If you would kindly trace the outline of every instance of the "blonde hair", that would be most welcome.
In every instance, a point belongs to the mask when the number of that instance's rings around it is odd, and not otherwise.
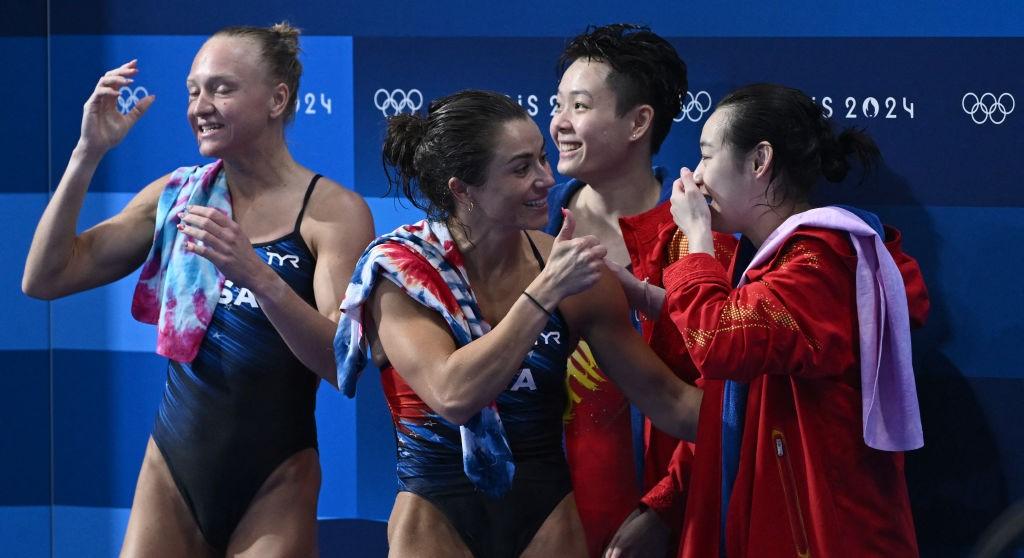
[[[298,58],[300,52],[299,41],[300,30],[285,21],[267,27],[241,26],[226,27],[212,36],[240,37],[253,40],[261,48],[261,55],[270,76],[274,79],[284,83],[289,89],[289,102],[284,113],[284,119],[286,123],[294,118],[302,69],[302,65]]]

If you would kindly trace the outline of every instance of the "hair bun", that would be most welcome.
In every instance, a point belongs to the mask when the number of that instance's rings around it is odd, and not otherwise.
[[[416,175],[415,158],[417,149],[422,143],[426,135],[428,126],[427,118],[416,114],[398,114],[388,118],[386,138],[383,148],[383,156],[386,163],[398,169],[400,173],[410,176]]]
[[[880,151],[874,141],[863,130],[852,128],[846,128],[832,142],[833,147],[822,154],[822,171],[825,178],[832,182],[839,182],[843,180],[850,169],[850,155],[854,156],[866,172],[871,170],[880,158]]]
[[[821,147],[821,170],[824,177],[831,182],[841,182],[846,176],[850,169],[850,165],[847,156],[850,151],[844,148],[840,141],[833,137],[829,133],[829,137],[824,138]]]
[[[271,26],[270,31],[278,36],[279,40],[286,45],[289,51],[297,54],[299,50],[299,38],[301,30],[293,26],[288,21],[282,21]]]

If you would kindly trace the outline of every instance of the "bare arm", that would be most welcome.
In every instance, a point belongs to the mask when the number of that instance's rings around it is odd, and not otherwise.
[[[382,281],[371,297],[368,308],[371,323],[366,326],[373,342],[378,342],[392,365],[427,405],[447,420],[457,424],[464,423],[497,397],[508,385],[548,320],[548,315],[523,294],[518,298],[505,316],[490,332],[460,348],[456,347],[446,324],[437,313],[422,306],[389,281]],[[572,240],[573,220],[569,214],[545,268],[525,289],[547,310],[553,310],[564,297],[588,288],[602,274],[605,251],[592,236]]]
[[[652,285],[646,280],[642,281],[636,277],[628,269],[613,261],[606,259],[606,264],[613,275],[620,283],[630,307],[636,309],[653,321],[658,321],[665,299],[665,289],[656,285]]]
[[[190,242],[186,248],[209,259],[227,278],[250,289],[258,300],[260,307],[291,350],[302,363],[337,388],[336,364],[333,351],[333,339],[339,317],[339,306],[356,261],[373,236],[373,222],[368,207],[359,195],[325,179],[325,183],[314,192],[303,227],[306,231],[316,258],[313,282],[316,308],[311,307],[266,263],[256,256],[248,239],[237,224],[218,211],[204,207],[193,207],[183,219],[187,226],[182,232],[203,241],[202,247]]]
[[[372,322],[377,326],[375,334],[389,361],[420,398],[432,409],[450,422],[463,424],[497,397],[507,387],[547,321],[547,315],[521,295],[501,322],[484,336],[460,348],[456,347],[447,325],[438,314],[415,301],[390,281],[382,281],[372,296],[368,308]],[[527,291],[542,290],[535,283]]]
[[[115,104],[119,87],[130,83],[137,70],[133,61],[104,74],[84,108],[81,136],[63,176],[36,229],[26,262],[22,284],[24,293],[37,298],[52,299],[106,284],[125,276],[142,263],[151,243],[157,202],[167,177],[159,179],[148,185],[117,215],[77,235],[77,222],[86,192],[100,161],[107,151],[118,143],[153,102],[153,96],[144,98],[128,115],[118,114]]]
[[[601,368],[652,421],[659,428],[680,439],[693,440],[696,434],[702,391],[676,377],[645,343],[629,322],[626,300],[616,279],[607,270],[600,281],[592,288],[568,301],[565,307],[569,315],[578,317],[581,333],[591,348]]]

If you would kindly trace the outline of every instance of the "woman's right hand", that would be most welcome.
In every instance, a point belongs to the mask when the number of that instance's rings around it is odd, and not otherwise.
[[[118,144],[154,101],[155,96],[149,95],[138,101],[132,109],[124,115],[120,112],[118,104],[121,87],[130,87],[133,82],[132,76],[138,74],[137,60],[132,60],[119,67],[109,71],[98,80],[96,87],[84,106],[79,147],[95,155],[102,155]]]
[[[564,224],[553,242],[548,262],[545,266],[543,274],[558,295],[559,300],[586,290],[595,285],[607,268],[604,261],[607,250],[594,236],[590,235],[574,239],[575,220],[570,210],[563,209]]]

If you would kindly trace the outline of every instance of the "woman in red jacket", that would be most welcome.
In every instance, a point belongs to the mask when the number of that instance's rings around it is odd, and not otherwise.
[[[929,302],[916,262],[899,249],[899,232],[882,226],[874,215],[847,208],[810,206],[809,191],[821,176],[834,183],[846,177],[852,155],[868,166],[879,154],[874,142],[862,132],[848,129],[836,136],[819,106],[799,90],[765,84],[744,87],[723,99],[700,135],[701,161],[693,173],[684,168],[672,194],[672,219],[688,240],[688,252],[663,270],[664,303],[652,345],[666,353],[665,339],[676,339],[676,358],[684,344],[705,390],[693,463],[675,469],[687,491],[680,557],[728,556],[915,556],[917,548],[903,468],[903,451],[920,447],[923,441],[910,358],[909,328],[925,319]],[[711,231],[743,234],[758,250],[735,285],[715,255]]]

